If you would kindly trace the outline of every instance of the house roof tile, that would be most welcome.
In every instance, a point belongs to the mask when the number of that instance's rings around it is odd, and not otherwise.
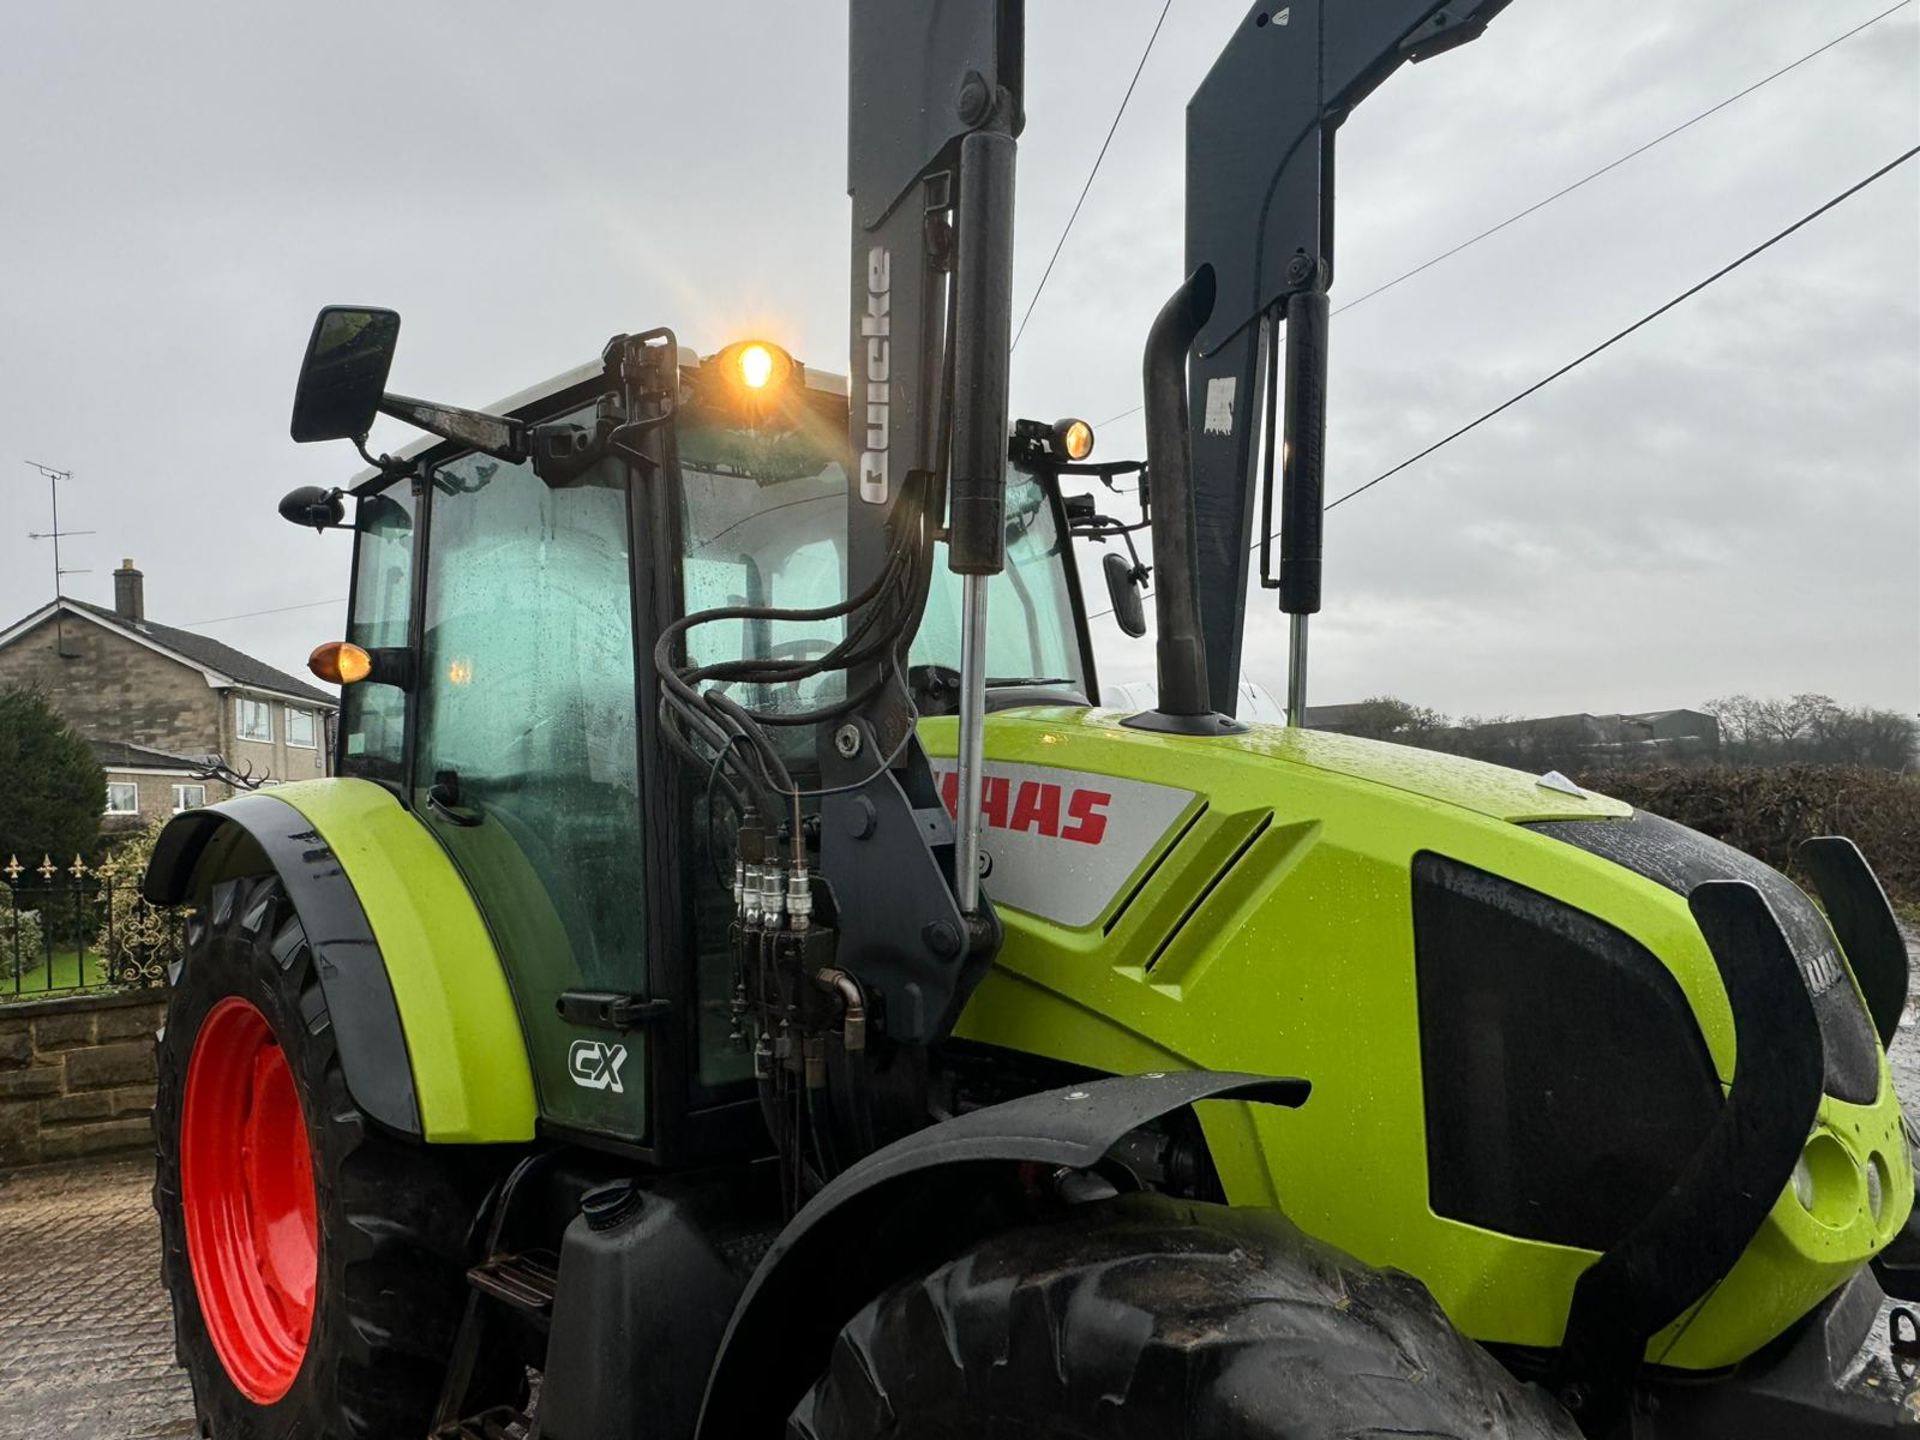
[[[97,761],[106,770],[129,770],[136,769],[197,770],[203,767],[207,757],[188,756],[126,742],[93,740],[89,743]]]
[[[64,604],[89,613],[108,624],[130,630],[198,665],[222,673],[243,686],[266,689],[336,707],[338,699],[235,648],[194,632],[145,620],[131,621],[110,608],[68,598]]]

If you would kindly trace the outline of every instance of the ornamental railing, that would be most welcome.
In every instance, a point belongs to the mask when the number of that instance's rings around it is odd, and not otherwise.
[[[185,950],[185,910],[152,905],[140,894],[141,870],[110,859],[94,867],[78,856],[64,866],[45,855],[33,866],[12,855],[0,869],[0,1003],[94,990],[163,987]]]

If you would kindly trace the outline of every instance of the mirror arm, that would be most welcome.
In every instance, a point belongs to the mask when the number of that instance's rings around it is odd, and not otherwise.
[[[1122,475],[1145,472],[1147,464],[1143,459],[1105,462],[1063,462],[1043,461],[1038,463],[1028,462],[1036,469],[1042,469],[1053,475],[1078,475],[1095,476],[1110,485],[1113,479]]]
[[[1069,533],[1076,537],[1092,539],[1103,542],[1112,536],[1127,536],[1150,527],[1150,521],[1144,520],[1125,524],[1116,518],[1096,513],[1074,520],[1069,527]]]
[[[376,456],[367,449],[364,435],[352,439],[357,451],[367,464],[380,472],[380,484],[383,489],[385,482],[395,479],[415,477],[418,466],[413,461],[399,460],[385,454]]]
[[[458,407],[433,403],[391,393],[384,393],[378,405],[379,412],[401,420],[427,432],[462,444],[510,464],[522,464],[530,457],[525,426],[519,421]]]

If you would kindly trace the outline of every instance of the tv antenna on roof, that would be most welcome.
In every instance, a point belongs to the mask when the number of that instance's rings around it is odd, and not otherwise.
[[[92,573],[87,569],[69,569],[61,567],[60,542],[63,536],[95,534],[92,530],[62,530],[58,518],[58,485],[63,480],[71,480],[72,472],[29,460],[22,462],[37,470],[49,480],[53,528],[46,532],[29,532],[29,539],[52,539],[55,591],[56,654],[63,658],[79,658],[65,652],[61,605],[63,577],[72,574]]]

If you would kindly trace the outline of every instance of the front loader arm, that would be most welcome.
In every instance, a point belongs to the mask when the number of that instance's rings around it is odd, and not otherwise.
[[[849,415],[848,592],[883,585],[916,534],[945,538],[947,563],[975,587],[1004,564],[1004,506],[1015,136],[1020,128],[1024,18],[1021,0],[941,0],[931,4],[851,0],[848,182],[852,211]],[[915,1045],[943,1038],[998,945],[999,927],[977,885],[978,762],[963,781],[957,825],[950,824],[913,726],[912,702],[902,679],[934,561],[929,537],[916,553],[896,643],[848,671],[849,692],[870,698],[818,745],[825,786],[820,867],[840,900],[841,962],[878,1004],[892,1038]],[[985,679],[983,643],[963,643],[961,683],[970,696],[976,750]]]
[[[1015,139],[1023,123],[1024,0],[850,0],[849,189],[851,204],[849,591],[862,594],[897,562],[906,527],[944,528],[948,563],[964,584],[958,822],[948,830],[913,732],[910,699],[885,670],[904,671],[909,625],[897,649],[849,674],[850,693],[872,696],[852,722],[863,737],[849,766],[820,746],[836,809],[869,805],[924,841],[925,854],[897,853],[884,886],[868,887],[876,824],[825,825],[822,870],[844,894],[854,975],[886,997],[907,1039],[938,1039],[998,943],[990,905],[978,894],[977,832],[984,681],[985,579],[1002,568]],[[1231,714],[1236,688],[1251,522],[1255,401],[1278,316],[1287,313],[1290,365],[1283,607],[1301,616],[1319,608],[1320,437],[1324,429],[1325,289],[1331,277],[1332,135],[1346,113],[1398,66],[1475,37],[1507,0],[1306,0],[1251,9],[1189,106],[1188,264],[1213,299],[1191,347],[1192,437],[1167,404],[1149,404],[1149,450],[1166,461],[1153,467],[1156,549],[1161,555],[1162,708],[1173,728],[1208,733],[1203,707]],[[1168,636],[1186,681],[1169,690]],[[1178,355],[1160,364],[1177,398]],[[1193,484],[1175,461],[1191,443]],[[924,567],[913,578],[916,608],[929,581]]]
[[[1261,400],[1272,384],[1272,338],[1288,315],[1288,395],[1283,506],[1289,520],[1278,578],[1262,566],[1263,583],[1282,589],[1282,609],[1299,616],[1319,610],[1319,456],[1324,428],[1325,324],[1325,293],[1334,276],[1334,133],[1353,108],[1405,61],[1419,61],[1477,37],[1508,0],[1262,0],[1250,9],[1187,107],[1186,269],[1212,269],[1216,303],[1193,348],[1191,373],[1193,503],[1198,550],[1199,610],[1213,707],[1229,715],[1235,707],[1254,522],[1254,446]]]

